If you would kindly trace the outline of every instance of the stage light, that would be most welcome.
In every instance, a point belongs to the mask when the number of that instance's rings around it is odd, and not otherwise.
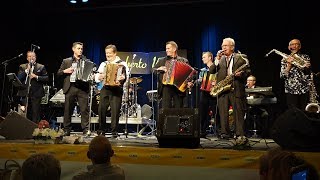
[[[88,2],[88,0],[82,0],[83,4],[84,3]]]
[[[78,2],[75,0],[70,0],[70,3],[75,4]]]

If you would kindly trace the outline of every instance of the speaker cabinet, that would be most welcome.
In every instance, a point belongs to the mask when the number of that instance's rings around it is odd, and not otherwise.
[[[5,137],[8,140],[16,140],[29,139],[33,139],[32,134],[35,128],[37,128],[37,124],[22,116],[17,113],[18,112],[12,111],[6,116],[4,121],[0,124],[0,135]]]
[[[275,121],[271,129],[271,136],[275,142],[285,149],[297,150],[308,151],[320,151],[320,121],[319,114],[306,112],[296,108],[291,108],[279,116]]]
[[[156,134],[159,145],[159,147],[175,147],[196,148],[200,145],[200,128],[199,113],[197,108],[193,109],[189,108],[162,108],[159,112],[159,119],[157,123],[157,132]]]

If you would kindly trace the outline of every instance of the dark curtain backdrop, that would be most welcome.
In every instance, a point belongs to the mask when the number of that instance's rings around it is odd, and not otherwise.
[[[281,56],[273,55],[267,58],[263,55],[274,48],[288,54],[287,46],[290,39],[299,38],[302,43],[303,52],[309,54],[312,60],[313,71],[319,72],[319,39],[317,23],[309,23],[310,19],[320,16],[316,12],[316,5],[302,2],[298,4],[288,1],[261,1],[257,2],[247,1],[204,1],[163,5],[153,5],[127,6],[123,5],[98,8],[81,6],[70,8],[66,1],[63,6],[58,6],[55,1],[26,0],[22,3],[12,2],[1,7],[1,48],[0,63],[30,49],[30,43],[38,45],[42,48],[36,51],[39,63],[45,64],[50,75],[49,85],[53,84],[52,80],[56,73],[63,59],[72,55],[71,44],[76,41],[84,42],[84,54],[98,64],[105,58],[104,49],[107,44],[116,44],[118,51],[133,52],[151,52],[164,51],[166,42],[170,40],[176,41],[180,49],[186,49],[188,53],[188,58],[192,66],[199,68],[203,67],[201,56],[202,51],[211,51],[214,55],[220,49],[222,38],[231,37],[236,40],[236,50],[248,55],[253,73],[257,78],[257,85],[262,86],[272,86],[280,102],[282,103],[282,83],[279,78]],[[143,82],[138,85],[142,87],[138,94],[141,106],[147,102],[146,91],[151,90],[151,75],[143,75]],[[2,116],[9,110],[7,106],[8,100],[7,96],[11,91],[10,86],[6,79],[3,97],[3,105]],[[26,62],[25,56],[9,63],[6,72],[18,72],[18,64]],[[63,86],[61,79],[55,78],[55,87],[59,89]],[[5,79],[1,73],[1,83]],[[5,70],[3,64],[0,71]]]

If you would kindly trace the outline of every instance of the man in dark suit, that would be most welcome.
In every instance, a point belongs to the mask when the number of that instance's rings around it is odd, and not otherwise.
[[[71,127],[71,120],[72,112],[75,106],[75,103],[77,100],[80,108],[81,118],[81,126],[84,134],[88,135],[89,131],[89,107],[88,103],[89,93],[89,83],[76,79],[77,70],[79,70],[84,61],[89,61],[86,57],[82,55],[83,49],[83,43],[79,42],[74,42],[72,46],[73,56],[65,59],[63,59],[61,66],[57,73],[58,76],[63,76],[64,80],[63,87],[63,93],[65,94],[64,123],[64,127],[65,135],[68,136],[70,135]]]
[[[21,97],[21,107],[20,107],[23,112],[27,111],[27,115],[27,117],[33,121],[33,122],[38,123],[40,119],[40,108],[41,100],[42,98],[45,94],[43,86],[48,80],[48,75],[45,66],[36,62],[36,56],[35,52],[31,51],[27,51],[27,59],[28,63],[22,64],[19,67],[18,77],[19,79],[25,86],[18,90],[18,94],[17,95]],[[31,112],[32,109],[32,113],[29,113],[28,112]],[[31,105],[29,108],[29,104]],[[30,83],[30,88],[29,86]]]
[[[166,85],[162,83],[164,73],[168,70],[166,66],[166,62],[172,61],[177,60],[175,61],[180,61],[184,63],[189,63],[187,59],[179,56],[177,55],[178,46],[174,41],[170,41],[166,43],[166,52],[167,56],[159,58],[157,63],[156,64],[153,68],[154,72],[158,72],[158,96],[160,100],[162,97],[162,108],[172,108],[170,107],[178,108],[182,108],[183,106],[183,101],[186,96],[186,92],[181,92],[176,86],[172,85]],[[190,86],[192,85],[188,83],[189,87]],[[172,102],[173,99],[173,104]]]
[[[235,46],[235,41],[231,38],[224,38],[222,44],[222,50],[218,51],[217,55],[215,59],[215,63],[210,67],[210,73],[217,73],[217,83],[224,80],[228,76],[234,76],[231,83],[231,89],[223,92],[218,95],[218,106],[220,118],[221,130],[221,138],[227,139],[231,136],[230,131],[228,123],[229,113],[229,106],[232,105],[234,111],[233,115],[235,120],[236,129],[235,136],[240,137],[244,137],[244,118],[246,107],[245,90],[246,78],[250,72],[250,69],[248,68],[249,62],[245,55],[240,54],[234,52]]]

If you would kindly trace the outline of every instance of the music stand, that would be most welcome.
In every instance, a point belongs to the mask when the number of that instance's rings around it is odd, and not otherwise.
[[[11,81],[14,86],[18,88],[22,86],[23,86],[23,85],[16,75],[15,73],[8,73],[7,76],[9,80],[10,81]]]

